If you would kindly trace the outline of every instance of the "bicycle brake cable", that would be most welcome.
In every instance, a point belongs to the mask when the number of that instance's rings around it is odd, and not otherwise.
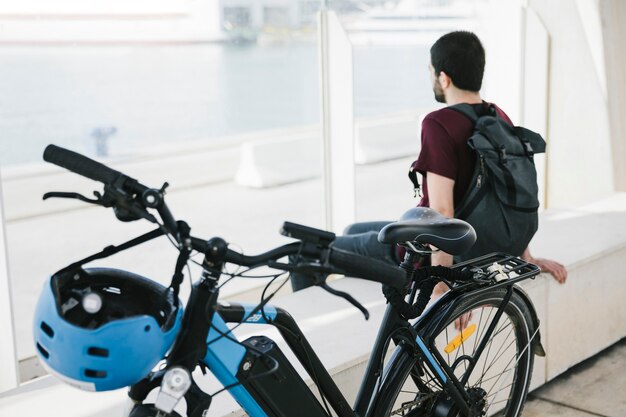
[[[322,283],[316,285],[333,295],[343,298],[363,313],[365,320],[369,319],[370,315],[369,311],[359,302],[351,295],[345,292],[334,289],[327,284],[324,280]]]

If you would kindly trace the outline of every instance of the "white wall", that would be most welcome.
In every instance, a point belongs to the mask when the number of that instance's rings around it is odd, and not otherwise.
[[[492,0],[486,3],[486,7],[480,13],[481,21],[476,32],[484,46],[486,55],[486,63],[481,94],[486,101],[493,102],[505,111],[515,124],[520,124],[520,87],[521,67],[522,63],[520,49],[521,44],[520,33],[521,6],[519,0]]]
[[[622,0],[601,0],[600,5],[600,19],[603,24],[602,30],[604,45],[604,56],[607,78],[607,97],[609,108],[609,115],[611,119],[611,127],[613,151],[613,159],[616,191],[626,191],[626,142],[626,70],[626,23],[626,2]]]
[[[544,207],[572,207],[607,196],[616,190],[626,189],[626,153],[626,78],[626,52],[625,41],[626,2],[622,0],[490,0],[485,3],[477,33],[483,42],[486,52],[486,65],[482,95],[484,99],[497,103],[512,119],[514,123],[524,125],[543,134],[548,144],[546,157],[537,158],[538,169],[546,178]]]
[[[607,99],[604,94],[602,75],[598,70],[598,53],[593,51],[604,48],[597,31],[593,30],[598,15],[584,11],[599,7],[593,0],[578,2],[567,0],[529,0],[529,7],[540,17],[550,36],[550,68],[549,73],[548,140],[548,203],[549,207],[575,206],[583,202],[593,201],[614,191],[613,163]]]

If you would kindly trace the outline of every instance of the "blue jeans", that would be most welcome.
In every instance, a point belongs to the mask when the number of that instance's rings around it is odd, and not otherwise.
[[[337,237],[331,246],[335,248],[351,252],[390,263],[396,265],[398,264],[395,254],[395,246],[390,244],[386,244],[378,242],[378,233],[383,227],[392,222],[386,221],[376,221],[374,222],[365,222],[352,224],[345,229],[343,235]],[[294,292],[314,285],[315,278],[301,273],[291,273],[291,284]],[[290,257],[290,262],[296,262],[297,259]]]

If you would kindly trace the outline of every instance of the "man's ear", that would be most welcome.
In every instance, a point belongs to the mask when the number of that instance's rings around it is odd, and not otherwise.
[[[444,71],[440,71],[440,72],[438,76],[438,80],[442,88],[447,89],[452,84],[452,80],[451,79]]]

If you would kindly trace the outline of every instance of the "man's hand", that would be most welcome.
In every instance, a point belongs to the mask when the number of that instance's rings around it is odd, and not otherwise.
[[[565,283],[568,275],[567,270],[564,265],[552,260],[541,258],[534,258],[531,262],[540,267],[542,272],[546,272],[551,274],[555,280],[561,284]]]
[[[527,248],[522,255],[522,259],[526,261],[534,264],[540,267],[542,271],[551,274],[556,281],[561,284],[565,283],[567,278],[568,274],[566,267],[558,262],[553,260],[542,258],[536,258],[532,257],[528,248]]]

